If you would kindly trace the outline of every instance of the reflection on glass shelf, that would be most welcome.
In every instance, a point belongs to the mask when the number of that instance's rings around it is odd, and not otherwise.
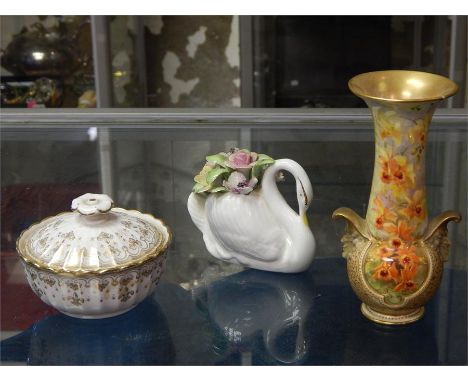
[[[173,363],[174,353],[166,318],[159,305],[154,299],[148,298],[136,308],[126,314],[119,316],[114,319],[94,320],[85,320],[73,318],[62,314],[55,314],[45,317],[23,332],[2,342],[2,362],[9,362],[26,363],[30,365],[165,365]]]
[[[445,297],[439,292],[428,305],[424,318],[412,325],[392,327],[376,324],[364,319],[359,310],[359,302],[346,280],[345,259],[324,258],[316,260],[314,266],[309,272],[291,275],[249,270],[212,282],[208,281],[192,291],[187,291],[172,283],[161,283],[152,295],[134,309],[120,316],[99,320],[82,320],[51,312],[20,333],[1,342],[1,364],[53,365],[466,365],[466,271],[446,271],[444,284],[449,280],[465,288],[449,287],[448,297],[459,304],[453,311],[441,314],[440,305]],[[445,330],[437,330],[441,321]]]
[[[242,364],[251,364],[258,347],[262,348],[265,356],[271,361],[287,364],[301,364],[306,357],[311,347],[309,334],[312,323],[308,320],[315,300],[320,297],[314,286],[313,280],[305,273],[290,275],[252,270],[247,270],[210,283],[204,288],[195,289],[197,303],[203,311],[207,313],[217,334],[217,342],[212,345],[223,358],[230,359],[234,353],[240,355]]]

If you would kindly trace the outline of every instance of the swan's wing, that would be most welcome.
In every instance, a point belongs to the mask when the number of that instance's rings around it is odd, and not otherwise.
[[[229,256],[235,258],[242,264],[248,264],[248,258],[267,262],[274,261],[280,258],[284,252],[285,240],[285,231],[275,224],[275,220],[266,206],[255,204],[261,202],[253,200],[251,205],[245,204],[251,201],[247,198],[231,198],[229,205],[223,205],[223,199],[213,199],[208,202],[217,204],[206,210],[209,215],[207,222],[211,234],[215,240],[218,249],[218,253],[223,253],[223,258]]]

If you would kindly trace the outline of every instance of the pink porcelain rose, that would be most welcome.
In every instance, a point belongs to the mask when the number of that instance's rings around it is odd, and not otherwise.
[[[241,171],[244,175],[248,175],[248,173],[256,161],[258,157],[257,153],[244,150],[235,149],[229,156],[226,163],[227,166],[235,170]]]

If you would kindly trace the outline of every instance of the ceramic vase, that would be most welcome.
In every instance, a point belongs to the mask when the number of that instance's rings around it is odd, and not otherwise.
[[[421,72],[395,70],[366,73],[356,76],[349,81],[350,90],[366,102],[373,116],[375,135],[375,156],[372,186],[365,220],[348,208],[340,208],[334,212],[333,218],[344,217],[348,223],[343,239],[343,255],[347,260],[348,277],[353,289],[362,302],[361,311],[370,320],[384,324],[406,324],[420,319],[424,313],[424,306],[440,286],[443,270],[443,264],[447,259],[450,245],[447,235],[447,222],[460,220],[460,215],[453,211],[444,212],[429,222],[426,199],[425,178],[425,149],[427,144],[428,130],[435,108],[440,101],[456,93],[457,85],[448,79],[437,75]]]

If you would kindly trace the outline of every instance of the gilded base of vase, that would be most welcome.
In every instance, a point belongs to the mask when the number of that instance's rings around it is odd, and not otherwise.
[[[403,325],[412,323],[417,321],[423,317],[425,309],[422,307],[416,309],[412,312],[402,315],[390,315],[381,313],[371,308],[364,303],[361,303],[361,311],[364,316],[368,319],[372,321],[380,324],[391,325]]]

